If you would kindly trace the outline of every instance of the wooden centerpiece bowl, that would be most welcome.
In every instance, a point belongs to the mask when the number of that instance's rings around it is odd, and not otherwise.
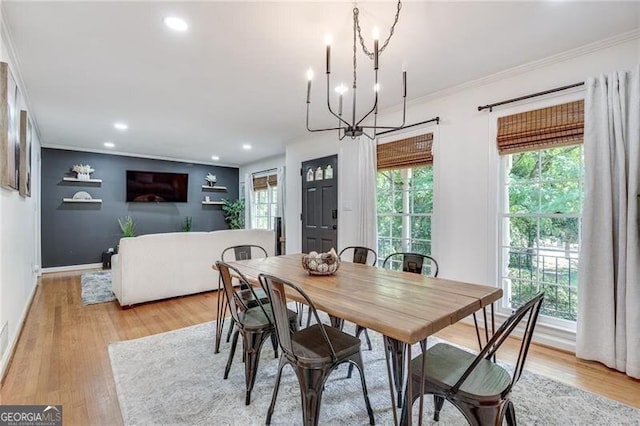
[[[312,252],[308,254],[304,254],[301,259],[303,269],[304,269],[311,275],[333,275],[338,269],[340,264],[340,260],[333,247],[328,253],[322,253]]]

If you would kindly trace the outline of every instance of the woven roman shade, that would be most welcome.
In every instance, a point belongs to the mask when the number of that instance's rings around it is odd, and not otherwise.
[[[253,177],[253,187],[254,191],[257,191],[266,189],[270,186],[277,186],[277,175],[274,174],[272,175],[256,177]]]
[[[555,147],[582,143],[584,131],[584,100],[572,102],[498,118],[497,148],[500,154],[508,154],[526,151],[544,149]]]
[[[384,170],[413,167],[427,165],[433,163],[432,149],[433,137],[433,133],[429,133],[417,136],[377,145],[377,170]]]

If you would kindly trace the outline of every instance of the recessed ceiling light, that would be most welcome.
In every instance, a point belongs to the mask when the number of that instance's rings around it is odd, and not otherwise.
[[[104,142],[104,146],[108,148],[114,148],[115,146],[116,145],[112,142]]]
[[[242,147],[245,150],[251,150],[252,146],[249,144],[243,144]]]
[[[213,155],[215,156],[211,156],[211,158],[213,161],[217,161],[220,160],[220,157],[218,156]]]
[[[164,20],[164,24],[169,28],[175,31],[181,32],[185,32],[188,28],[188,26],[187,22],[182,19],[178,17],[171,16],[169,17],[165,17]]]
[[[115,124],[114,122],[114,127],[119,130],[123,131],[128,129],[128,125],[126,123],[120,122],[116,122]]]

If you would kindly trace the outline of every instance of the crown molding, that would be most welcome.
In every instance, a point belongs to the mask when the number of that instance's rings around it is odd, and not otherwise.
[[[123,151],[117,151],[101,149],[95,149],[64,145],[48,144],[42,144],[41,147],[43,148],[67,150],[79,152],[86,152],[110,155],[122,156],[139,158],[157,160],[176,162],[192,164],[196,164],[221,167],[239,168],[239,165],[229,164],[217,163],[194,160],[169,157],[158,156],[127,152]]]
[[[635,29],[630,31],[623,33],[547,57],[498,72],[475,80],[470,81],[434,92],[411,100],[408,104],[418,104],[447,97],[457,93],[490,84],[542,68],[566,61],[573,58],[582,56],[618,45],[635,40],[640,40],[640,29]]]
[[[13,39],[10,33],[8,23],[5,18],[5,14],[4,7],[1,0],[0,1],[0,30],[1,42],[6,47],[7,61],[18,86],[19,87],[27,109],[29,118],[37,136],[37,139],[41,145],[42,139],[36,116],[35,116],[29,96],[27,88],[22,78],[21,68],[14,46]]]

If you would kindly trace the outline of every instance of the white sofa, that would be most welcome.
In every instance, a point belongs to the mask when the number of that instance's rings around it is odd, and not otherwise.
[[[273,256],[275,245],[275,235],[273,231],[263,230],[222,230],[210,232],[188,232],[153,234],[121,239],[119,245],[119,254],[112,256],[112,285],[113,291],[121,306],[126,306],[156,300],[213,290],[218,288],[218,273],[212,269],[212,265],[219,260],[224,249],[231,246],[242,245],[258,245],[264,248],[269,256]],[[225,256],[227,260],[234,260],[234,254],[232,250],[229,257]],[[254,249],[253,256],[258,256],[258,252]]]

